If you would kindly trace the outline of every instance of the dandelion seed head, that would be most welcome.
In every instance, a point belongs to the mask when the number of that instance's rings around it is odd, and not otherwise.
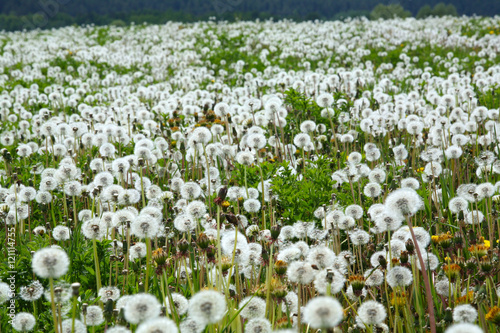
[[[309,324],[313,328],[332,328],[338,325],[342,321],[343,317],[343,309],[341,304],[335,299],[331,297],[321,296],[312,299],[308,302],[304,309],[304,321]]]
[[[169,301],[171,300],[169,299],[166,300],[166,306],[168,313],[171,313],[171,309],[170,304],[171,303],[172,303],[173,308],[174,307],[177,314],[177,315],[181,316],[187,313],[188,307],[188,300],[181,294],[177,293],[173,293],[171,294],[172,302]]]
[[[366,325],[376,325],[381,323],[386,319],[387,313],[385,307],[380,303],[372,300],[368,300],[363,302],[359,307],[357,311],[359,317],[362,322]]]
[[[19,294],[22,299],[29,302],[37,300],[43,295],[44,289],[42,285],[39,281],[33,281],[30,285],[21,287]]]
[[[474,324],[466,323],[457,323],[459,324],[454,324],[448,327],[445,331],[445,333],[484,333],[482,329],[478,326]]]
[[[292,282],[300,283],[302,284],[306,284],[310,283],[314,279],[315,273],[310,263],[302,261],[295,261],[290,263],[288,267],[287,272],[288,279]]]
[[[261,318],[265,317],[266,306],[266,302],[262,298],[255,296],[248,296],[241,300],[239,304],[239,309],[242,309],[240,313],[241,316],[247,319],[257,318]]]
[[[476,320],[478,316],[478,312],[477,311],[472,305],[468,304],[460,304],[462,305],[457,305],[453,310],[453,321],[457,323],[474,323]]]
[[[120,297],[120,291],[121,290],[116,287],[112,286],[106,286],[108,287],[103,287],[98,291],[98,295],[103,302],[105,302],[110,299],[114,301],[117,301]]]
[[[220,293],[216,291],[210,290],[205,290],[199,292],[192,296],[189,302],[189,306],[188,310],[189,316],[202,320],[207,323],[216,323],[222,319],[226,311],[226,301],[224,296]]]
[[[69,268],[69,258],[65,251],[61,249],[53,247],[47,247],[40,250],[36,251],[33,256],[32,263],[32,269],[36,275],[42,278],[58,278],[66,274]]]
[[[36,320],[34,316],[30,313],[25,312],[21,312],[16,314],[12,321],[12,327],[16,330],[21,332],[32,331],[36,323]]]
[[[136,333],[178,333],[178,328],[174,321],[168,318],[162,317],[150,319],[140,324],[137,328]]]
[[[390,269],[389,268],[386,278],[387,283],[393,288],[398,287],[402,287],[410,285],[413,281],[413,276],[411,270],[405,267],[400,266],[396,266]]]
[[[133,324],[137,324],[146,320],[154,318],[159,316],[161,311],[161,305],[156,298],[152,295],[144,293],[140,293],[131,296],[127,301],[124,307],[124,314],[125,318],[129,323]]]
[[[245,332],[256,333],[271,333],[272,329],[271,324],[268,319],[258,317],[260,318],[253,318],[248,321],[245,326]]]
[[[104,322],[104,318],[103,311],[100,307],[96,305],[92,305],[87,307],[86,320],[86,324],[89,326],[97,326]]]
[[[86,327],[80,320],[76,319],[74,321],[74,332],[73,329],[73,320],[71,319],[66,319],[62,321],[62,329],[61,333],[84,333],[88,332]]]

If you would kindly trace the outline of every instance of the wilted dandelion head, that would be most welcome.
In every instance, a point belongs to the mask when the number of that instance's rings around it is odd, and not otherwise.
[[[70,299],[72,295],[71,290],[71,286],[63,281],[60,282],[56,283],[54,287],[54,297],[52,297],[50,289],[45,290],[44,295],[45,299],[49,302],[53,302],[52,301],[53,298],[54,302],[59,303],[64,306],[69,304],[67,303]]]
[[[40,250],[36,251],[33,256],[32,263],[32,269],[36,275],[42,278],[58,278],[66,274],[69,268],[69,258],[65,251],[61,249],[53,247],[47,247]]]
[[[304,309],[304,321],[309,324],[313,328],[332,328],[338,325],[342,321],[343,317],[343,310],[342,306],[335,298],[323,296],[319,296],[312,299],[308,302]]]

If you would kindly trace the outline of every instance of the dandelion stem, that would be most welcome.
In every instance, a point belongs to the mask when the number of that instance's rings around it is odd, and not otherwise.
[[[434,308],[429,280],[422,255],[416,238],[413,230],[413,226],[411,222],[411,218],[407,216],[407,221],[410,231],[411,235],[417,254],[420,265],[421,266],[422,276],[424,280],[424,284],[428,306],[428,309],[430,325],[431,333],[436,333],[436,326]]]
[[[93,246],[94,258],[95,268],[96,280],[97,290],[100,290],[101,288],[101,278],[100,274],[99,261],[97,251],[96,239],[94,237],[93,239]]]
[[[53,320],[54,325],[55,333],[59,333],[59,329],[57,315],[55,303],[54,284],[53,278],[51,276],[49,279],[51,298],[51,306],[52,310]]]

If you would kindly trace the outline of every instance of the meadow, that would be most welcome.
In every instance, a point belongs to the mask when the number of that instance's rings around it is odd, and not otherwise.
[[[500,147],[500,16],[378,20],[356,19],[326,22],[261,21],[228,23],[211,21],[188,24],[71,27],[0,34],[0,332],[214,333],[321,332],[408,332],[483,333],[500,331]]]

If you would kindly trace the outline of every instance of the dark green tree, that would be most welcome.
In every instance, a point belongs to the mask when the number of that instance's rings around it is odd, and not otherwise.
[[[425,18],[431,16],[433,12],[431,7],[429,5],[426,5],[422,6],[416,16],[417,19],[420,19]]]
[[[374,20],[381,19],[390,19],[398,17],[403,18],[412,16],[410,12],[404,9],[401,5],[397,4],[393,4],[387,5],[379,4],[370,12],[370,18]]]

